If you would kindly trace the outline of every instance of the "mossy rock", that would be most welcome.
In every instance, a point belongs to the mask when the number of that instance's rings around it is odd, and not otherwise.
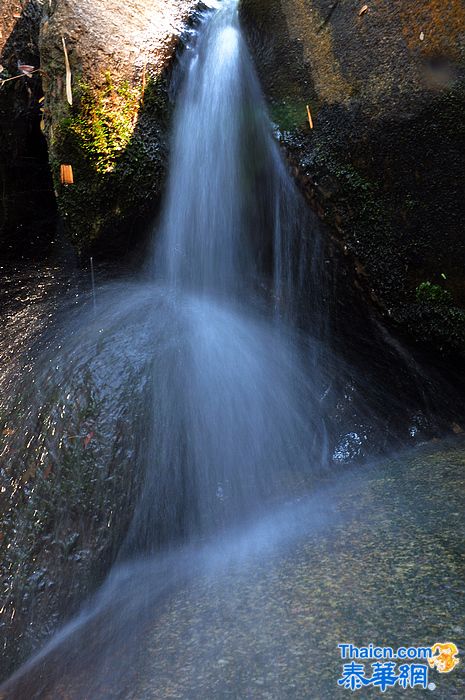
[[[65,4],[52,2],[41,28],[41,55],[44,67],[44,125],[59,207],[67,231],[81,257],[96,251],[106,256],[132,251],[140,226],[156,207],[163,185],[167,151],[169,117],[172,109],[168,89],[177,51],[197,3],[193,0],[172,0],[162,3],[145,0],[131,0],[123,5],[115,0],[83,5],[77,0],[71,0]],[[62,184],[61,165],[72,165],[73,184]],[[71,96],[67,87],[65,46],[71,73]]]
[[[54,178],[57,184],[60,209],[76,248],[81,253],[95,249],[108,253],[131,249],[131,221],[141,221],[144,214],[150,213],[156,203],[163,183],[167,152],[167,126],[171,107],[167,95],[167,76],[157,80],[150,78],[144,93],[139,86],[133,87],[127,80],[114,85],[111,75],[107,74],[103,85],[97,88],[83,82],[78,84],[76,103],[68,115],[64,116],[54,129],[53,154],[51,161]],[[60,181],[60,165],[68,162],[73,166],[74,185],[63,185]]]
[[[462,310],[465,306],[463,221],[465,214],[465,203],[461,194],[465,186],[462,155],[465,151],[465,129],[462,115],[465,105],[465,41],[463,33],[465,10],[458,0],[444,7],[436,1],[403,3],[399,0],[385,5],[369,4],[369,10],[360,16],[361,5],[339,0],[241,0],[241,17],[282,145],[297,168],[299,181],[309,201],[348,253],[352,254],[356,271],[369,295],[386,316],[419,342],[433,344],[443,352],[465,353],[465,327]],[[432,306],[427,298],[419,304],[415,290],[425,281],[441,285],[450,296],[449,310],[454,309],[454,325],[450,321],[450,313],[430,307],[435,326],[424,323],[425,306]],[[309,126],[307,106],[310,110],[314,129]]]

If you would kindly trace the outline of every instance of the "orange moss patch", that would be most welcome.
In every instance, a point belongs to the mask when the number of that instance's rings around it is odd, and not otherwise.
[[[462,0],[423,0],[419,2],[405,4],[404,0],[394,0],[402,25],[402,33],[410,50],[420,50],[424,56],[442,56],[456,60],[464,59],[465,50],[465,6]],[[423,41],[419,38],[422,31],[424,35]]]

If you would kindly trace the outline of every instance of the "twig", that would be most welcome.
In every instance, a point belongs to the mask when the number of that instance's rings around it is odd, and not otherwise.
[[[310,129],[314,130],[314,125],[313,120],[310,109],[309,105],[307,105],[307,112]]]
[[[96,300],[95,283],[94,266],[93,261],[93,257],[90,257],[91,278],[92,290],[93,307],[94,313],[95,315],[96,307]]]
[[[70,106],[72,106],[73,102],[71,81],[72,77],[68,54],[65,39],[62,35],[62,41],[64,53],[66,73],[66,94],[67,100]]]
[[[3,79],[0,79],[0,87],[5,83],[10,81],[15,80],[20,78],[29,77],[33,74],[39,72],[44,72],[39,68],[36,69],[27,73],[22,73],[18,75],[11,77]]]

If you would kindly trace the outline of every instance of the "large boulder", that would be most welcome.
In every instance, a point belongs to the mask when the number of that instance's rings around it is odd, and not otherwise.
[[[160,193],[166,156],[167,128],[170,106],[168,93],[169,74],[180,38],[196,4],[195,0],[105,0],[52,0],[45,9],[40,38],[45,104],[44,127],[49,146],[50,160],[61,212],[67,229],[80,253],[104,247],[106,254],[113,249],[130,248],[130,224],[146,214]],[[72,165],[74,184],[62,184],[61,165]]]
[[[442,3],[437,0],[395,0],[385,3],[326,0],[241,0],[241,15],[279,135],[297,169],[300,182],[315,209],[330,226],[345,250],[353,255],[359,277],[373,300],[385,313],[418,340],[432,342],[442,350],[465,352],[465,287],[463,273],[465,262],[465,238],[463,234],[465,171],[462,164],[465,151],[465,7],[461,0]],[[309,110],[314,129],[310,128]]]

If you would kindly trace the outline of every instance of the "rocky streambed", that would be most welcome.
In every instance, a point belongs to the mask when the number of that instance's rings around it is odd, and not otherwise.
[[[385,462],[355,470],[322,486],[314,496],[305,496],[233,535],[224,534],[212,544],[176,553],[169,559],[140,563],[121,586],[113,581],[113,603],[101,604],[90,620],[85,618],[6,690],[2,697],[165,699],[219,698],[263,699],[344,697],[349,691],[337,686],[343,668],[337,645],[349,641],[357,645],[430,646],[436,642],[453,641],[461,651],[465,644],[463,618],[465,550],[464,545],[465,453],[463,440],[423,446]],[[448,675],[429,670],[429,682],[435,685],[434,697],[448,699],[463,697],[465,685],[462,662]],[[387,691],[390,697],[402,697],[415,691],[396,687]],[[360,697],[375,697],[380,689],[368,688],[357,692]],[[135,644],[134,629],[138,629],[138,640]]]
[[[343,667],[336,644],[350,641],[360,646],[370,643],[389,646],[430,645],[437,641],[454,641],[461,650],[465,645],[463,614],[465,591],[465,549],[464,545],[465,457],[463,445],[420,448],[416,451],[342,479],[341,485],[320,494],[335,517],[337,524],[309,533],[253,566],[227,566],[218,576],[202,578],[165,603],[143,653],[147,676],[129,697],[134,698],[274,698],[334,698],[351,692],[337,687]],[[463,698],[465,687],[464,669],[460,665],[448,675],[430,671],[430,681],[436,683],[435,698]],[[358,695],[371,698],[380,691],[370,687]],[[397,688],[388,693],[399,697],[412,692]]]

